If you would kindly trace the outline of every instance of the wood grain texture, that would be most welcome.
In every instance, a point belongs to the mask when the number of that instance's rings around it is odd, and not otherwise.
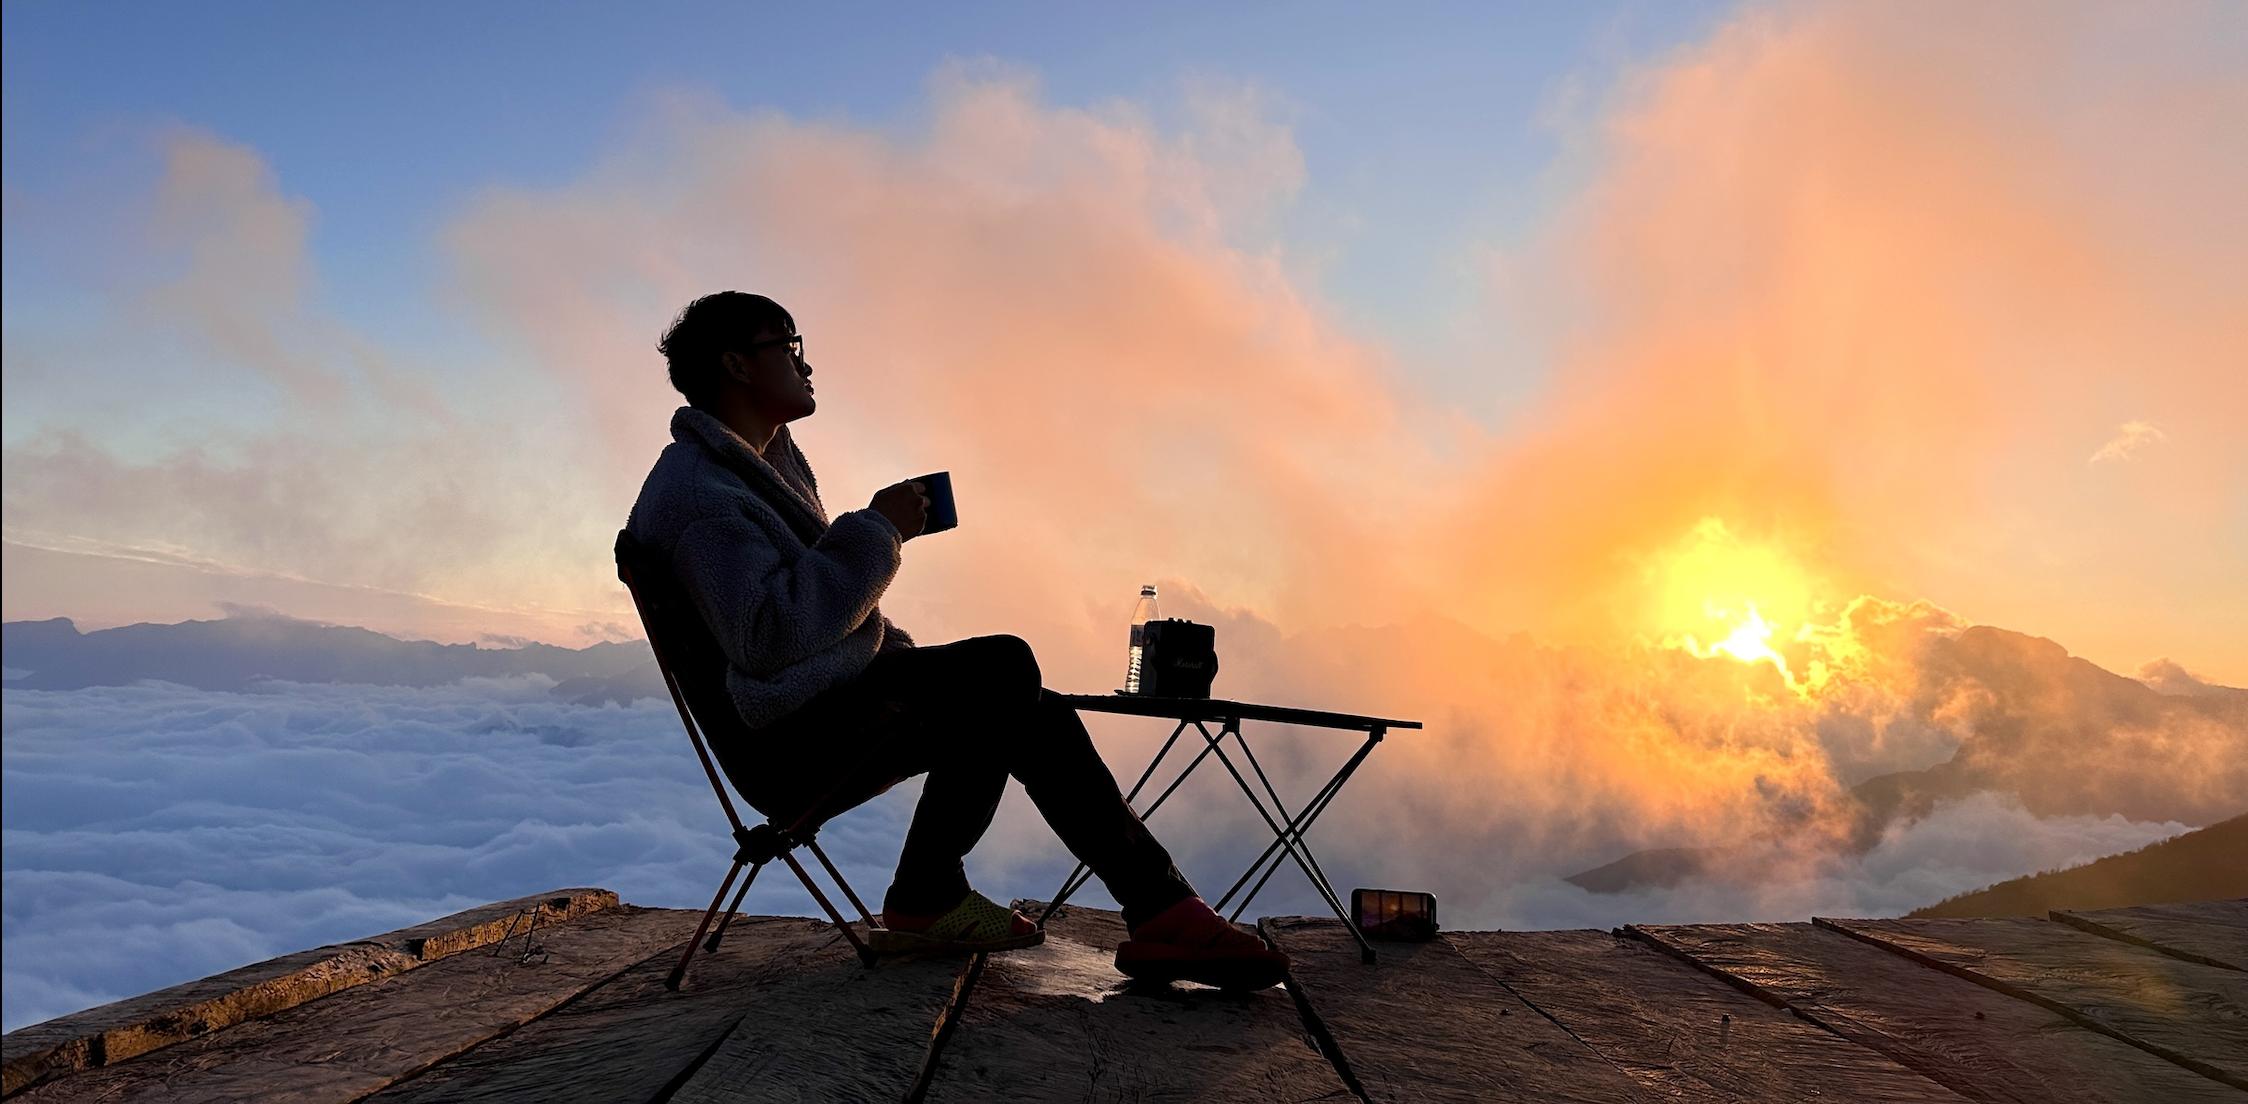
[[[719,1104],[725,1102],[899,1101],[911,1086],[927,1054],[933,1030],[971,959],[963,954],[885,957],[872,967],[863,966],[843,938],[830,925],[822,938],[777,954],[761,972],[755,1004],[671,1099],[678,1104]]]
[[[1113,970],[1114,949],[1127,935],[1119,913],[1068,905],[1049,919],[1045,945],[991,955],[939,1064],[926,1099],[932,1104],[1002,1100],[1045,1101],[1353,1101],[1353,1095],[1309,1039],[1290,995],[1279,989],[1233,995],[1195,986],[1141,987]],[[1021,902],[1017,905],[1034,916],[1041,903]]]
[[[668,992],[663,984],[682,947],[667,947],[610,981],[520,1029],[438,1064],[371,1097],[382,1104],[423,1104],[539,1100],[565,1104],[652,1101],[701,1062],[746,1014],[793,1015],[769,1006],[768,992],[789,977],[789,966],[825,947],[836,935],[828,923],[801,918],[743,917],[734,920],[717,954],[698,953],[684,988]]]
[[[2236,970],[2248,970],[2248,898],[2082,911],[2055,910],[2051,919],[2099,935],[2152,948],[2189,961]]]
[[[351,942],[303,951],[21,1028],[4,1036],[0,1092],[11,1096],[30,1086],[190,1040],[364,984],[384,979],[501,939],[511,922],[535,916],[542,927],[617,906],[617,894],[601,888],[572,888],[480,906],[423,924]]]
[[[1330,918],[1276,917],[1259,923],[1269,940],[1293,958],[1291,976],[1311,1010],[1333,1038],[1350,1070],[1374,1104],[1487,1101],[1616,1101],[1661,1099],[1544,1017],[1463,954],[1455,934],[1430,943],[1383,943],[1378,965],[1362,965],[1357,945],[1340,922]]]
[[[56,1101],[115,1101],[216,1102],[254,1099],[286,1104],[353,1101],[529,1021],[691,935],[698,913],[618,907],[539,931],[538,940],[548,950],[544,963],[521,965],[518,954],[460,953],[402,975],[353,988],[256,1021],[31,1089],[16,1099],[28,1104]]]
[[[2248,1089],[2248,975],[2201,965],[2035,918],[1991,918],[1987,919],[1814,920],[1820,924],[2042,1006],[2236,1088]]]
[[[1968,1098],[1998,1104],[2168,1104],[2248,1104],[2241,1093],[2122,1042],[2085,1029],[2058,1014],[1807,923],[1634,927],[1628,931],[1793,1014],[1888,1056]]]
[[[1654,1098],[1684,1101],[1794,1102],[1814,1098],[1831,1101],[1960,1103],[1963,1097],[1888,1057],[1775,1008],[1643,942],[1598,931],[1452,933],[1445,938],[1464,955],[1646,1087]]]

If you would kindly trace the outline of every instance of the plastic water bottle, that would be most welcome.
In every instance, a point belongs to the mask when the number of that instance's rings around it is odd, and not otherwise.
[[[1158,619],[1157,598],[1157,589],[1154,584],[1143,585],[1134,611],[1131,624],[1128,669],[1124,687],[1124,694],[1137,694],[1141,692],[1141,676],[1145,625],[1150,621]]]

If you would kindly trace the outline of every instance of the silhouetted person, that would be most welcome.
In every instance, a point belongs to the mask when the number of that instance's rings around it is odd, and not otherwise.
[[[898,483],[876,493],[867,508],[828,517],[810,467],[786,427],[817,409],[802,340],[789,313],[765,296],[722,291],[690,303],[660,341],[673,385],[688,399],[627,523],[632,535],[671,567],[728,657],[727,688],[749,732],[715,749],[735,778],[755,778],[760,793],[744,793],[768,815],[793,815],[820,799],[887,737],[866,792],[922,773],[927,776],[885,904],[876,950],[989,950],[1033,945],[1043,937],[1029,920],[971,890],[962,860],[991,824],[1009,775],[1019,780],[1048,823],[1119,901],[1132,937],[1118,949],[1117,968],[1135,977],[1261,988],[1281,981],[1288,959],[1214,914],[1124,800],[1075,711],[1043,688],[1033,650],[1017,636],[990,636],[921,648],[880,613],[876,603],[901,567],[903,544],[922,532],[928,502],[919,483]]]

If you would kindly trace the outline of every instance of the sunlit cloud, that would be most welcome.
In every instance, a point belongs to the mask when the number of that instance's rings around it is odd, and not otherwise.
[[[2118,426],[2118,434],[2090,456],[2088,463],[2096,464],[2105,461],[2124,461],[2132,459],[2135,453],[2144,446],[2159,443],[2167,439],[2167,435],[2149,422],[2133,420]]]

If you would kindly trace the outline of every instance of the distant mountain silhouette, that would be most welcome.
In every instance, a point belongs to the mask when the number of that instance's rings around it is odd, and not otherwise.
[[[1937,802],[1985,790],[2014,793],[2034,815],[2119,814],[2131,819],[2205,825],[2240,812],[2248,801],[2248,691],[2198,684],[2200,693],[2171,696],[2072,656],[2051,640],[1979,625],[1931,650],[1922,667],[1923,698],[1949,702],[1970,733],[1950,760],[1929,769],[1870,778],[1852,790],[1864,808],[1856,843],[1870,848],[1893,819],[1925,816]]]
[[[1851,789],[1859,810],[1848,845],[1861,852],[1872,848],[1895,820],[1925,817],[1937,803],[1985,791],[2013,794],[2035,815],[2122,815],[2134,820],[2208,825],[2248,809],[2248,691],[2203,683],[2163,660],[2142,669],[2147,681],[2116,675],[2068,652],[2051,640],[1988,626],[1974,626],[1953,637],[1931,636],[1917,662],[1914,711],[1921,716],[1943,715],[1964,737],[1950,760],[1927,769],[1876,776]],[[1753,852],[1733,846],[1647,849],[1565,879],[1593,892],[1615,893],[1639,886],[1665,886],[1715,871],[1742,873],[1730,859]]]
[[[1912,912],[1911,917],[1971,917],[2042,916],[2054,909],[2084,910],[2248,897],[2248,814],[2135,850],[2059,871],[2052,871],[2011,880]]]
[[[327,625],[275,616],[252,616],[164,625],[143,623],[81,634],[68,618],[0,625],[0,663],[27,674],[6,683],[13,689],[63,690],[157,680],[208,690],[237,691],[262,680],[428,687],[470,678],[540,674],[557,680],[555,694],[586,704],[665,694],[645,642],[601,643],[577,650],[536,643],[499,648],[403,640],[361,628]]]
[[[1732,850],[1725,848],[1657,848],[1638,851],[1614,862],[1569,876],[1563,880],[1594,893],[1619,893],[1640,886],[1669,887],[1722,866],[1722,861]]]

